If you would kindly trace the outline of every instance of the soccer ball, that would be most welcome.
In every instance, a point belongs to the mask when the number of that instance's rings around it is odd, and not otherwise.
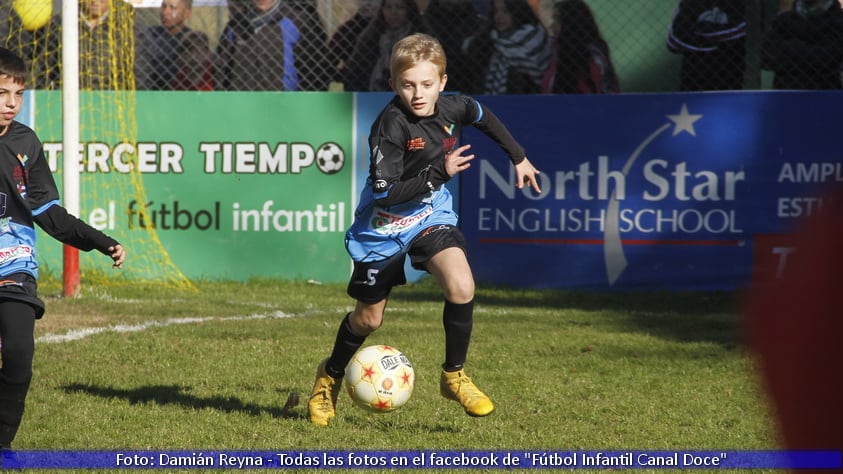
[[[346,367],[344,380],[347,391],[357,405],[367,410],[378,413],[390,412],[403,406],[409,399],[412,393],[414,385],[414,371],[410,362],[404,354],[395,348],[385,345],[373,345],[359,350]]]
[[[323,144],[317,151],[316,156],[316,163],[318,168],[325,174],[334,174],[340,171],[344,164],[345,158],[344,153],[341,147],[335,143],[329,143],[331,142]]]
[[[18,15],[24,28],[29,31],[34,31],[44,26],[50,21],[53,10],[53,2],[49,0],[13,0],[12,7]]]

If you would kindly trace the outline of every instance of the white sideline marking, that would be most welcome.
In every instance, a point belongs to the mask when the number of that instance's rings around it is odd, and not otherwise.
[[[215,317],[171,318],[159,321],[149,321],[131,325],[115,325],[104,327],[92,327],[71,330],[63,334],[46,334],[35,339],[35,343],[57,343],[74,341],[83,339],[93,335],[109,332],[122,333],[137,332],[156,327],[164,327],[182,324],[204,323],[214,321],[238,321],[268,319],[281,319],[322,313],[326,311],[307,311],[293,314],[289,314],[282,311],[276,311],[270,314],[259,314],[247,316]],[[411,308],[392,308],[389,312],[402,312],[411,311]],[[480,309],[475,309],[475,313],[488,313],[488,310]],[[337,314],[344,314],[345,310],[337,309]]]
[[[181,318],[172,318],[160,321],[149,321],[131,325],[116,325],[105,327],[96,327],[76,329],[63,334],[47,334],[37,338],[34,342],[43,343],[54,343],[74,341],[83,339],[93,335],[108,332],[125,333],[142,331],[154,327],[164,327],[173,325],[184,324],[203,323],[213,321],[238,321],[264,319],[274,319],[289,318],[293,316],[282,311],[277,311],[271,314],[265,315],[237,316],[229,317]]]

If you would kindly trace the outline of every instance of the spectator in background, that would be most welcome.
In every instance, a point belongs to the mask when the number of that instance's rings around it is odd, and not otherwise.
[[[390,91],[389,80],[389,62],[393,45],[402,38],[416,32],[427,33],[429,30],[414,0],[381,0],[378,12],[361,33],[346,68],[344,79],[345,90],[356,91]]]
[[[79,7],[80,18],[79,33],[79,75],[80,89],[134,89],[133,72],[133,55],[125,52],[134,50],[134,7],[127,2],[119,0],[80,0]]]
[[[79,0],[79,88],[89,90],[134,89],[133,55],[125,53],[134,49],[134,8],[126,1],[114,1],[113,7],[108,0]],[[31,71],[27,85],[39,89],[61,89],[61,40],[62,32],[60,16],[51,16],[43,25],[26,21],[18,10],[30,6],[25,2],[12,3],[17,6],[11,9],[5,5],[0,12],[0,43],[24,59]]]
[[[343,82],[343,78],[345,74],[346,66],[353,53],[356,42],[361,33],[378,11],[379,4],[379,0],[361,0],[360,4],[357,11],[352,18],[341,24],[329,40],[327,55],[330,66],[331,79],[336,82]]]
[[[326,91],[330,80],[330,66],[327,60],[327,52],[328,36],[322,19],[317,8],[317,0],[288,0],[297,13],[302,27],[304,44],[303,49],[306,53],[301,59],[300,86],[299,90],[306,91]]]
[[[230,5],[231,18],[221,34],[214,69],[216,88],[224,90],[325,90],[328,80],[327,65],[325,61],[326,33],[312,1],[274,0],[253,0],[248,5]],[[245,0],[228,0],[236,4]]]
[[[680,74],[680,91],[724,90],[739,90],[743,88],[746,65],[746,34],[747,30],[745,0],[681,0],[676,8],[670,25],[666,43],[671,52],[682,55],[682,62]]]
[[[61,31],[61,18],[53,14],[51,4],[47,4],[48,11],[40,12],[47,17],[34,16],[29,12],[23,11],[28,8],[27,2],[7,0],[0,0],[0,46],[5,47],[24,59],[31,73],[27,76],[26,88],[31,89],[54,89],[59,80],[60,64],[59,50]]]
[[[446,84],[446,91],[464,91],[469,89],[469,84],[465,82],[470,75],[470,69],[475,67],[475,59],[463,56],[462,45],[466,39],[475,32],[482,23],[482,19],[473,2],[466,0],[430,0],[423,13],[423,17],[430,28],[432,35],[438,39],[445,51],[446,56],[449,60],[447,66],[448,80]]]
[[[491,6],[487,23],[478,33],[466,40],[462,50],[468,57],[475,58],[484,66],[475,72],[475,76],[470,82],[472,89],[468,93],[497,94],[524,94],[541,92],[542,79],[550,64],[552,53],[547,33],[532,7],[526,0],[494,0]]]
[[[160,9],[160,25],[151,26],[141,31],[138,37],[135,68],[136,86],[138,90],[198,89],[203,90],[213,89],[210,73],[210,54],[207,36],[201,32],[192,30],[186,23],[192,12],[192,0],[163,0]]]
[[[774,20],[770,31],[766,34],[762,47],[762,68],[774,71],[774,89],[841,89],[840,70],[843,59],[843,10],[837,0],[796,0],[791,10],[779,14]]]
[[[125,1],[107,0],[79,0],[79,88],[85,90],[95,90],[130,89],[135,87],[133,71],[133,55],[125,53],[134,49],[134,7]],[[60,15],[51,16],[45,24],[32,23],[24,9],[31,6],[31,2],[8,2],[12,9],[5,2],[0,12],[0,43],[24,59],[32,72],[26,85],[39,89],[61,89],[61,40],[62,32]]]
[[[183,39],[178,61],[180,67],[170,84],[170,90],[190,90],[209,91],[214,90],[213,75],[213,61],[207,35],[199,31],[191,30]]]
[[[552,43],[554,55],[543,82],[542,92],[549,93],[571,94],[620,93],[619,81],[610,57],[609,47],[602,35],[590,9],[584,0],[562,0],[553,5],[553,35]]]
[[[480,18],[485,18],[488,14],[491,7],[492,0],[470,0],[478,14],[482,17]]]

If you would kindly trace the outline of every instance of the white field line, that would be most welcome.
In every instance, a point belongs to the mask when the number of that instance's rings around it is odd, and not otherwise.
[[[69,342],[84,339],[90,336],[109,332],[118,333],[140,332],[149,329],[184,324],[200,324],[210,322],[240,321],[274,319],[283,319],[325,313],[325,311],[307,311],[299,313],[286,313],[280,310],[269,314],[257,314],[245,316],[171,318],[163,320],[148,321],[130,325],[116,325],[101,327],[93,327],[76,329],[60,334],[46,334],[35,339],[35,343],[56,343]],[[388,312],[400,312],[409,311],[409,308],[391,308]],[[335,311],[339,322],[344,312],[341,308]],[[476,308],[475,313],[493,313],[495,312]]]
[[[48,334],[41,336],[36,339],[36,343],[56,343],[73,341],[83,339],[93,335],[109,332],[121,333],[136,332],[142,331],[150,328],[163,327],[182,324],[198,324],[215,321],[238,321],[272,319],[281,319],[305,315],[304,313],[294,314],[287,314],[280,310],[270,314],[260,314],[245,316],[222,317],[184,318],[171,318],[159,321],[148,321],[130,325],[115,325],[104,327],[95,327],[75,329],[62,334]]]

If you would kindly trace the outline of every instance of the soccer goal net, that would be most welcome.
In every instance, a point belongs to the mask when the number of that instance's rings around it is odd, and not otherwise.
[[[78,165],[79,217],[120,241],[131,258],[117,279],[101,256],[95,252],[79,254],[79,266],[84,283],[109,284],[147,280],[184,287],[193,286],[173,262],[152,225],[129,228],[114,225],[115,217],[131,203],[147,203],[149,199],[136,164],[137,125],[135,112],[136,100],[134,70],[134,8],[122,0],[81,0],[79,4],[78,40],[78,111],[68,114],[78,119],[79,149]],[[44,143],[45,153],[60,188],[64,180],[63,160],[70,158],[63,153],[63,92],[76,84],[63,84],[62,67],[62,22],[52,0],[0,0],[0,44],[23,57],[31,71],[26,88],[32,90],[19,118],[33,128]],[[50,239],[40,238],[38,249],[43,272],[59,278],[64,269],[50,266],[63,259],[61,246]],[[141,214],[139,222],[143,222],[143,205],[135,205]]]

